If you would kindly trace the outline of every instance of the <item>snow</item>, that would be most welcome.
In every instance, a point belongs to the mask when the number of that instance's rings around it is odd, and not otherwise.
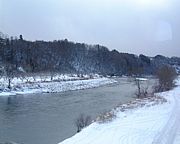
[[[159,96],[166,99],[168,101],[162,103],[156,104],[151,101],[152,104],[146,103],[143,107],[130,109],[126,111],[121,111],[121,109],[116,111],[116,117],[113,121],[106,123],[101,123],[95,122],[86,128],[85,128],[79,133],[70,138],[65,140],[58,144],[174,144],[180,144],[180,101],[178,97],[180,94],[180,78],[177,82],[177,87],[170,91],[157,94]]]
[[[178,88],[177,87],[175,92],[174,90],[174,94],[176,99],[175,98],[177,105],[176,106],[175,113],[174,111],[175,115],[174,113],[176,119],[175,120],[173,132],[174,136],[173,134],[174,142],[174,144],[180,144],[180,98],[179,100],[180,92],[180,87],[178,92]],[[180,85],[180,79],[178,82],[177,80],[177,85]]]
[[[149,80],[146,78],[136,78],[136,80],[145,81]]]
[[[97,87],[108,84],[114,83],[116,81],[106,78],[98,78],[96,79],[83,80],[71,81],[64,82],[58,83],[60,82],[46,83],[41,83],[39,86],[44,88],[43,91],[46,92],[60,92],[70,90],[74,90],[85,89]]]
[[[74,76],[62,75],[58,75],[53,78],[53,80],[52,82],[50,76],[46,76],[26,77],[26,78],[22,80],[17,78],[14,78],[12,82],[12,87],[10,91],[7,87],[7,82],[2,78],[0,79],[1,85],[1,87],[0,96],[4,96],[20,94],[40,93],[54,93],[68,91],[72,90],[76,90],[87,89],[102,86],[108,84],[114,83],[116,82],[115,80],[103,77],[98,77],[100,76],[94,75],[91,79],[88,75],[84,75],[83,78],[76,75]]]

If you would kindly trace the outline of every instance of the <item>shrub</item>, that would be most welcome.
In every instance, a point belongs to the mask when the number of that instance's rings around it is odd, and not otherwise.
[[[169,90],[173,88],[174,86],[174,81],[177,75],[177,74],[174,68],[173,68],[169,66],[164,66],[162,67],[157,71],[156,75],[159,81],[158,86],[155,87],[155,92],[160,92]]]
[[[85,116],[84,114],[80,114],[78,118],[75,120],[75,124],[77,128],[77,132],[79,132],[85,127],[86,127],[91,124],[92,121],[90,116]]]

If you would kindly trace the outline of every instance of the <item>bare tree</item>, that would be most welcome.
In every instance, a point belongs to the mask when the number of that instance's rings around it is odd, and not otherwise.
[[[143,73],[144,69],[142,67],[136,66],[138,67],[131,68],[131,69],[130,73],[133,79],[135,86],[137,86],[137,92],[135,94],[137,98],[142,98],[147,97],[148,93],[148,82],[147,85],[145,84],[144,80],[143,80],[140,78],[138,77],[141,77]]]
[[[0,66],[0,79],[4,76],[4,67]],[[2,82],[0,80],[0,87],[2,84]]]
[[[49,73],[50,77],[50,80],[53,81],[54,79],[54,77],[56,77],[58,73],[58,72],[59,71],[50,69]]]
[[[149,88],[149,84],[143,80],[142,80],[139,78],[135,78],[134,80],[135,84],[137,87],[137,92],[135,94],[137,98],[143,98],[148,96],[149,94],[148,90]]]
[[[92,121],[90,116],[85,116],[84,114],[80,114],[78,118],[75,120],[75,124],[77,128],[77,132],[79,132],[85,127],[91,124],[91,120]]]
[[[11,89],[11,84],[13,79],[16,75],[16,69],[14,65],[8,63],[8,64],[5,65],[5,74],[8,81],[8,88]]]
[[[155,89],[156,92],[166,91],[169,90],[174,87],[174,81],[177,75],[177,74],[174,68],[173,68],[169,66],[165,66],[161,67],[157,72],[156,75],[159,81],[159,84],[158,85]]]
[[[141,83],[140,79],[136,78],[133,80],[135,81],[135,85],[136,85],[138,90],[136,94],[137,98],[140,98],[141,96]]]

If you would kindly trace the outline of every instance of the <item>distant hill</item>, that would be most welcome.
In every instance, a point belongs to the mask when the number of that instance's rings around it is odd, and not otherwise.
[[[85,73],[87,74],[92,73],[96,73],[104,75],[124,75],[140,73],[145,74],[154,74],[158,68],[164,65],[174,66],[180,72],[180,58],[176,57],[169,58],[164,56],[158,55],[154,57],[149,57],[142,54],[138,56],[133,54],[121,53],[116,50],[111,51],[107,48],[103,46],[97,45],[89,45],[82,43],[75,43],[67,40],[43,41],[30,41],[24,40],[22,36],[19,38],[8,38],[1,33],[0,36],[0,61],[2,65],[9,63],[15,66],[16,68],[21,67],[27,72],[48,72],[57,71],[63,73]]]

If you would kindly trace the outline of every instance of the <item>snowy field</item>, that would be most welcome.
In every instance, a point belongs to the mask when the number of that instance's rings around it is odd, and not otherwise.
[[[159,96],[163,99],[166,99],[166,101],[157,103],[158,100],[142,100],[138,108],[137,102],[133,103],[136,105],[132,109],[122,110],[122,106],[116,109],[116,117],[113,121],[104,123],[95,122],[83,130],[79,133],[68,139],[58,144],[174,144],[180,144],[180,130],[179,126],[180,122],[180,102],[179,98],[180,94],[180,78],[177,82],[177,87],[170,91],[157,94]]]
[[[0,96],[14,95],[19,94],[39,93],[54,93],[68,91],[72,90],[76,90],[92,88],[97,87],[116,82],[115,80],[103,77],[101,77],[98,75],[89,76],[87,75],[83,75],[83,77],[79,77],[76,75],[58,75],[52,78],[54,79],[52,81],[50,76],[41,76],[31,77],[19,78],[15,78],[13,79],[11,84],[12,88],[10,89],[7,88],[8,82],[3,78],[0,79]]]

